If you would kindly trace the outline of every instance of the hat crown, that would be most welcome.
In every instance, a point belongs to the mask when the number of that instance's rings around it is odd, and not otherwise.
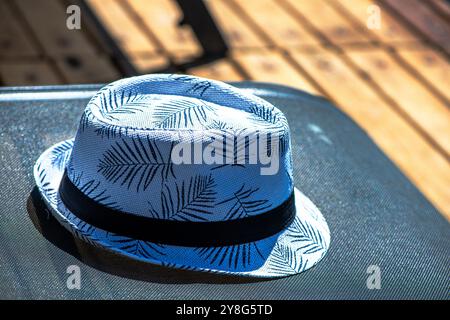
[[[288,198],[293,189],[289,127],[283,114],[270,103],[223,83],[190,76],[170,75],[148,75],[117,81],[101,89],[89,102],[82,116],[68,165],[66,169],[70,180],[87,196],[108,207],[115,208],[127,213],[161,219],[188,221],[218,221],[236,219],[263,213],[278,206]],[[264,145],[270,145],[272,149],[264,164],[260,158]],[[223,144],[224,148],[210,152],[212,142]],[[269,174],[263,174],[264,169],[277,165],[277,169]],[[250,163],[250,158],[256,151],[256,162]],[[182,163],[174,162],[174,155],[183,159]],[[238,152],[244,148],[245,152]]]

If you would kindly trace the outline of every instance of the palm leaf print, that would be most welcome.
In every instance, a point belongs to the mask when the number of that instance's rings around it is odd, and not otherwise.
[[[144,97],[139,97],[135,95],[129,95],[125,97],[124,93],[121,94],[121,103],[124,103],[123,108],[118,108],[118,106],[113,107],[110,105],[113,100],[108,99],[104,89],[97,95],[101,101],[100,105],[92,99],[91,100],[90,104],[97,106],[104,117],[110,120],[118,120],[112,115],[117,114],[125,113],[129,114],[142,111],[142,107],[145,103],[140,100],[144,100]],[[130,128],[131,127],[124,127],[109,123],[101,122],[102,123],[93,122],[94,130],[95,133],[103,138],[105,137],[110,138],[120,137],[127,134]],[[94,116],[91,110],[87,109],[83,114],[80,121],[80,130],[83,131],[89,126],[89,122],[93,120]],[[116,98],[116,103],[118,103]]]
[[[72,182],[79,190],[92,199],[97,202],[114,209],[121,210],[120,206],[115,201],[111,201],[111,196],[106,194],[106,189],[100,189],[101,182],[92,179],[84,183],[82,178],[84,173],[80,172],[79,174],[75,174],[71,179]]]
[[[170,160],[170,156],[171,152],[169,152],[168,159],[164,158],[156,143],[147,137],[146,141],[140,138],[133,138],[130,143],[125,140],[117,141],[104,154],[98,165],[98,172],[102,174],[108,182],[119,183],[122,185],[126,185],[128,189],[135,188],[137,192],[146,190],[159,172],[161,181],[167,180],[170,175],[174,177],[173,165]],[[173,147],[173,142],[171,148]]]
[[[269,200],[263,199],[254,199],[253,196],[260,188],[245,188],[245,185],[242,185],[240,189],[233,193],[233,196],[216,204],[218,205],[226,203],[232,203],[232,206],[225,218],[227,220],[242,218],[254,215],[271,207]]]
[[[92,98],[90,104],[97,106],[102,114],[106,119],[113,120],[119,120],[114,115],[121,114],[133,114],[137,112],[143,112],[143,107],[146,107],[149,103],[145,101],[149,98],[144,95],[138,95],[137,93],[130,90],[120,92],[120,94],[113,91],[101,90],[96,96],[95,102]]]
[[[117,235],[109,234],[108,239],[114,246],[114,247],[131,254],[137,256],[148,259],[156,259],[166,254],[163,252],[164,246],[159,244],[155,244],[147,241],[127,238]]]
[[[76,236],[85,242],[89,243],[91,245],[97,247],[101,247],[106,245],[101,245],[98,242],[102,239],[96,235],[95,231],[96,231],[95,227],[92,226],[83,221],[78,219],[78,223],[76,223],[76,229],[72,229]],[[107,245],[105,246],[107,247],[111,247]]]
[[[299,218],[295,218],[295,219],[291,225],[288,229],[289,233],[289,237],[291,238],[291,243],[297,245],[296,250],[297,251],[301,250],[303,254],[311,254],[316,252],[326,250],[326,245],[325,241],[319,231],[311,226],[307,221],[300,221]]]
[[[93,115],[91,111],[92,110],[86,109],[83,113],[81,118],[80,121],[79,127],[82,132],[89,126],[89,122],[93,117]]]
[[[125,136],[127,135],[130,128],[126,127],[123,127],[111,124],[102,123],[102,124],[97,126],[94,130],[96,134],[101,136],[103,138],[106,136],[109,140],[109,138],[113,138]]]
[[[181,264],[181,265],[176,263],[166,262],[162,261],[161,264],[164,267],[172,269],[177,268],[175,269],[189,270],[194,271],[199,269],[197,267]]]
[[[217,120],[214,119],[211,123],[205,126],[205,129],[209,130],[214,129],[221,130],[234,129],[229,124],[223,121]]]
[[[185,221],[209,221],[204,216],[212,214],[212,210],[215,206],[214,205],[216,193],[215,189],[216,185],[214,180],[211,175],[205,176],[199,175],[191,178],[186,184],[184,180],[181,184],[176,184],[175,188],[170,188],[169,186],[165,185],[163,192],[161,194],[161,215],[154,209],[150,202],[150,214],[155,218],[169,219]]]
[[[255,243],[246,243],[237,245],[222,247],[208,247],[196,248],[195,250],[199,255],[202,258],[206,261],[211,265],[220,266],[225,266],[229,269],[237,270],[238,269],[242,269],[255,264],[255,259],[258,259],[259,261],[263,260],[263,256]]]
[[[245,137],[246,136],[245,132],[248,129],[239,129],[237,130],[222,130],[219,132],[213,132],[209,133],[211,138],[223,143],[226,142],[227,146],[229,145],[233,146],[233,150],[232,155],[226,148],[219,150],[215,150],[217,156],[222,156],[223,164],[219,164],[211,169],[214,170],[222,168],[226,166],[233,166],[246,167],[244,165],[249,163],[250,154],[251,150],[251,145],[257,142],[247,136],[242,144],[240,140],[238,144],[238,137],[241,136]]]
[[[109,91],[105,90],[99,95],[100,105],[100,111],[105,112],[103,113],[108,113],[115,110],[116,109],[120,106],[117,102],[117,96],[114,91]]]
[[[276,124],[278,120],[278,114],[275,113],[275,109],[273,108],[269,108],[262,105],[251,105],[249,109],[252,114],[254,115],[254,119],[258,121],[263,121],[272,124]]]
[[[119,98],[115,94],[113,100],[115,106],[107,115],[111,117],[117,114],[133,114],[139,112],[143,112],[143,108],[147,107],[150,103],[148,101],[149,97],[145,95],[138,95],[135,93],[122,91]]]
[[[101,111],[106,111],[101,108],[101,105],[97,104],[96,101],[98,100],[102,100],[103,98],[114,84],[115,83],[111,83],[103,87],[98,91],[93,96],[90,100],[88,104],[97,106],[100,110]]]
[[[51,184],[47,179],[47,173],[45,169],[41,167],[40,163],[37,168],[38,176],[40,183],[39,188],[44,195],[51,201],[54,201],[57,197],[57,192],[52,186],[51,188]]]
[[[153,115],[154,119],[154,126],[161,129],[174,128],[180,128],[193,127],[197,124],[202,125],[207,119],[207,112],[214,112],[214,109],[210,106],[204,103],[189,101],[168,101],[166,102],[154,107],[154,111]]]
[[[187,92],[190,93],[190,92],[196,94],[201,97],[202,97],[207,90],[211,87],[211,83],[205,79],[194,84]]]
[[[268,268],[271,273],[280,275],[281,276],[286,275],[286,273],[295,273],[303,271],[307,268],[307,261],[301,255],[297,255],[293,249],[289,246],[287,246],[277,243],[272,251],[270,259]]]
[[[73,145],[73,141],[64,141],[64,142],[60,144],[51,151],[51,156],[50,160],[52,166],[57,168],[60,170],[62,170],[69,159],[71,154]]]
[[[111,197],[108,195],[106,195],[106,189],[99,189],[100,185],[100,182],[94,180],[90,180],[84,183],[82,182],[83,172],[78,173],[71,178],[73,184],[81,191],[95,201],[114,209],[121,210],[121,207],[117,205],[116,201],[111,201]],[[82,220],[77,218],[76,221],[76,229],[73,230],[79,238],[88,243],[94,246],[101,247],[97,242],[101,239],[95,234],[96,228],[86,222]]]
[[[290,147],[290,139],[289,132],[283,131],[283,133],[279,135],[279,142],[280,150],[281,154],[285,154],[286,152]]]
[[[173,75],[169,77],[173,79],[173,80],[187,83],[191,83],[192,85],[188,90],[187,88],[186,93],[192,93],[199,96],[200,97],[202,97],[207,90],[212,86],[211,82],[207,80],[202,80],[191,76],[179,75]]]
[[[277,134],[279,138],[279,142],[280,150],[283,154],[288,149],[289,145],[289,135],[288,137],[289,128],[286,120],[277,113],[274,107],[270,108],[262,105],[253,105],[250,107],[250,111],[253,116],[252,120],[259,122],[267,123],[274,127],[274,131],[273,134]]]

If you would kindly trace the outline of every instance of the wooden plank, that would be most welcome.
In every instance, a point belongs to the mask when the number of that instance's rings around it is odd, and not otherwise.
[[[315,53],[307,53],[299,51],[291,52],[292,56],[308,72],[313,75],[315,80],[320,84],[329,96],[337,103],[340,108],[350,116],[365,130],[380,147],[416,185],[435,206],[450,220],[450,166],[447,160],[439,153],[400,115],[389,105],[360,78],[338,55],[322,49]]]
[[[368,73],[377,84],[389,97],[393,99],[404,112],[437,143],[437,144],[448,156],[450,153],[450,113],[449,109],[416,79],[399,65],[396,62],[389,54],[379,49],[367,51],[346,51],[347,55],[363,70]]]
[[[83,32],[83,29],[79,30],[69,30],[66,25],[66,20],[68,16],[63,5],[59,1],[49,0],[42,0],[38,1],[32,0],[14,0],[14,2],[20,9],[39,41],[48,55],[55,56],[62,56],[68,54],[78,53],[95,54],[95,49],[92,43],[90,43]]]
[[[243,80],[243,76],[237,71],[234,65],[227,60],[223,59],[222,60],[216,61],[212,63],[189,69],[187,73],[197,76],[202,77],[224,81],[239,81]]]
[[[56,62],[59,68],[69,83],[101,83],[110,82],[118,79],[122,76],[112,64],[108,56],[97,54],[93,55],[83,54],[74,54],[63,58],[58,58]]]
[[[450,101],[450,92],[449,88],[450,82],[450,63],[441,54],[427,47],[423,47],[416,50],[402,49],[395,52],[408,63],[410,67],[415,69],[434,87],[438,90],[440,94]]]
[[[283,84],[297,88],[313,94],[320,95],[320,91],[303,75],[294,69],[293,65],[287,62],[280,52],[273,50],[258,51],[250,52],[236,52],[232,54],[233,58],[250,77],[253,80]]]
[[[169,0],[150,1],[142,0],[127,0],[127,1],[134,13],[140,17],[142,21],[146,26],[158,40],[164,48],[169,52],[171,56],[180,61],[183,61],[193,56],[201,54],[201,48],[197,42],[192,30],[189,26],[179,26],[178,24],[182,17],[182,12],[174,2]]]
[[[139,73],[147,73],[151,72],[155,70],[161,70],[168,67],[169,66],[169,62],[166,56],[160,55],[147,56],[145,55],[136,55],[131,58],[131,61],[133,65]]]
[[[385,43],[396,46],[404,44],[419,42],[419,39],[404,26],[397,21],[387,10],[383,10],[380,6],[380,14],[381,20],[380,29],[375,29],[371,30],[367,28],[367,22],[369,15],[367,11],[370,5],[374,5],[374,0],[328,0],[330,4],[336,8],[340,8],[366,28],[366,32]]]
[[[289,5],[288,9],[298,13],[331,42],[337,45],[345,45],[354,44],[367,43],[371,40],[363,34],[367,31],[365,31],[363,28],[353,25],[324,0],[316,0],[312,1],[308,0],[288,0],[284,2]]]
[[[231,9],[229,2],[222,0],[216,0],[212,1],[207,1],[206,3],[210,11],[226,40],[228,45],[233,49],[267,47],[268,43],[263,39],[252,29],[242,20],[240,16],[236,14],[234,10]]]
[[[19,22],[19,21],[5,1],[0,1],[0,10],[1,14],[0,25],[0,30],[2,30],[0,34],[0,57],[13,57],[34,56],[38,56],[38,51],[33,45],[29,35],[25,31],[23,27]]]
[[[411,23],[436,44],[440,46],[449,52],[450,52],[450,25],[442,18],[430,9],[423,1],[411,0],[383,0],[383,3],[388,4],[389,7],[395,10],[398,15],[402,16]]]
[[[157,47],[144,33],[138,26],[134,20],[128,15],[117,0],[88,0],[87,2],[91,7],[114,39],[124,52],[130,55],[142,53],[152,54],[157,51]]]
[[[18,62],[4,61],[0,63],[0,76],[4,84],[4,85],[11,86],[36,85],[40,85],[61,84],[62,82],[51,66],[47,62],[39,61],[30,61]]]
[[[295,19],[290,15],[278,4],[271,0],[257,0],[235,1],[229,1],[236,9],[245,13],[258,27],[265,35],[269,37],[272,43],[281,46],[305,46],[316,45],[321,42],[310,33]]]
[[[445,0],[429,0],[428,3],[434,10],[446,19],[450,19],[450,4]]]

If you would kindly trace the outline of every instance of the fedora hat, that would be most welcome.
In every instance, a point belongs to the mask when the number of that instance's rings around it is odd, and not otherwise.
[[[61,224],[76,236],[91,244],[141,261],[175,268],[258,277],[282,277],[296,274],[310,268],[323,258],[330,244],[330,234],[326,221],[317,207],[295,187],[292,174],[292,162],[289,125],[283,113],[268,102],[225,83],[186,75],[154,74],[123,79],[105,86],[92,97],[82,115],[75,138],[63,141],[45,150],[34,165],[34,176],[39,190],[50,211]]]

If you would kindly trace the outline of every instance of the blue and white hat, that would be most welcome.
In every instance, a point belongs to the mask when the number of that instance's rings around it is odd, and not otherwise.
[[[316,206],[294,186],[292,174],[292,159],[289,127],[284,114],[268,102],[224,83],[190,76],[160,74],[128,78],[111,83],[100,90],[89,102],[82,116],[76,137],[59,143],[51,147],[40,156],[34,167],[34,174],[37,185],[50,210],[60,223],[78,237],[92,244],[135,259],[168,267],[257,277],[281,277],[296,274],[310,268],[323,258],[329,246],[330,234],[326,221]]]

